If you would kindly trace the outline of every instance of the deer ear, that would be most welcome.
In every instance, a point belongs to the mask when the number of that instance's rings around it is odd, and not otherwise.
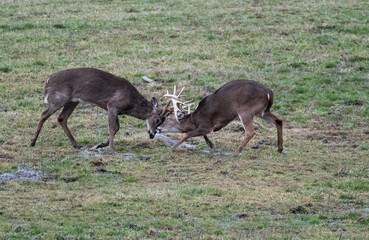
[[[159,109],[157,99],[153,97],[151,101],[151,102],[153,105],[153,111],[157,111]]]

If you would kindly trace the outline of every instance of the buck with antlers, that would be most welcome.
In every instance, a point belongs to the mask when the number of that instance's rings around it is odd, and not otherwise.
[[[95,149],[108,146],[111,151],[113,151],[113,139],[119,128],[119,124],[118,115],[125,114],[146,121],[149,135],[153,139],[157,128],[164,120],[162,111],[158,106],[157,100],[154,97],[151,102],[145,99],[130,82],[125,79],[121,78],[100,70],[91,68],[80,68],[76,69],[69,69],[52,74],[46,82],[44,91],[45,93],[45,101],[48,105],[48,109],[43,112],[36,131],[30,145],[34,146],[43,125],[46,120],[59,109],[64,107],[58,118],[58,121],[69,139],[75,148],[79,148],[67,125],[67,120],[77,105],[82,101],[93,103],[106,110],[107,110],[109,126],[109,136],[108,140],[93,147]]]
[[[193,113],[185,114],[183,107],[189,106],[187,102],[181,102],[179,98],[183,90],[183,88],[177,96],[174,88],[174,94],[167,93],[164,97],[168,97],[174,103],[173,111],[174,115],[167,117],[162,125],[158,127],[158,132],[164,133],[169,132],[180,132],[185,134],[179,142],[172,147],[173,151],[188,138],[199,136],[203,136],[208,146],[212,148],[213,144],[206,135],[221,129],[238,116],[242,124],[245,131],[245,137],[233,154],[235,158],[255,134],[253,123],[254,116],[258,116],[274,124],[277,128],[278,144],[278,152],[282,152],[283,148],[282,127],[282,119],[271,113],[270,109],[273,103],[273,92],[266,87],[254,81],[246,80],[235,80],[224,85],[212,94],[204,98]]]

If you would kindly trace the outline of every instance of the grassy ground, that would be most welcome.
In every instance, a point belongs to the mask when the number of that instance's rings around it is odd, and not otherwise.
[[[365,0],[307,1],[287,0],[245,1],[176,1],[172,0],[116,1],[17,1],[0,4],[0,174],[19,168],[42,170],[49,175],[42,181],[18,181],[0,182],[0,239],[119,239],[123,238],[286,239],[368,239],[369,223],[369,75],[369,4]],[[257,134],[237,159],[222,154],[234,150],[243,137],[242,127],[237,121],[210,137],[216,144],[216,150],[209,153],[201,151],[209,149],[200,137],[192,140],[200,146],[194,150],[186,149],[171,153],[166,145],[157,139],[149,140],[142,121],[129,117],[120,117],[121,129],[115,138],[117,153],[135,153],[129,160],[121,154],[93,156],[74,149],[53,116],[45,125],[35,148],[30,148],[29,143],[43,108],[43,83],[50,73],[68,68],[89,66],[99,68],[129,79],[148,98],[159,97],[175,84],[187,87],[186,98],[197,101],[228,81],[240,78],[257,80],[273,89],[275,96],[274,112],[285,120],[285,152],[279,155],[274,145],[259,144],[259,149],[250,149],[261,141],[276,142],[276,129],[262,121],[256,120]],[[77,109],[68,123],[78,143],[90,147],[108,137],[106,113],[94,106],[83,104]],[[155,87],[148,86],[139,79],[144,75],[157,80]]]

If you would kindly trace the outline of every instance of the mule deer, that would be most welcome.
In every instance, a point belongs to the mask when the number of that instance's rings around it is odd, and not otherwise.
[[[184,114],[182,107],[188,105],[178,100],[182,90],[177,96],[174,89],[174,94],[167,93],[164,97],[168,97],[172,100],[174,107],[174,115],[167,117],[162,125],[158,127],[158,132],[164,133],[169,132],[180,132],[185,134],[179,142],[172,147],[173,151],[188,138],[199,136],[203,136],[208,146],[212,148],[213,144],[206,134],[215,132],[221,129],[238,116],[240,119],[245,131],[245,135],[244,139],[232,155],[236,157],[255,134],[253,123],[254,116],[258,116],[276,125],[277,130],[278,142],[278,152],[282,152],[283,148],[282,127],[282,119],[271,113],[270,109],[273,103],[273,92],[266,87],[254,81],[246,80],[235,80],[224,85],[212,94],[204,98],[193,113]]]
[[[100,70],[91,68],[79,68],[75,69],[69,69],[52,74],[46,82],[44,91],[45,95],[45,101],[48,105],[48,109],[43,112],[36,131],[30,145],[34,146],[43,125],[46,120],[59,109],[64,107],[58,118],[58,121],[74,147],[79,148],[67,125],[67,120],[77,105],[82,101],[93,103],[106,110],[107,110],[109,126],[109,139],[104,143],[100,143],[93,147],[95,149],[108,146],[111,151],[113,151],[113,139],[119,128],[119,124],[118,115],[124,114],[129,115],[142,120],[146,120],[149,135],[152,140],[156,132],[156,128],[163,122],[162,110],[158,106],[158,101],[153,97],[151,103],[144,98],[130,82],[125,79],[121,78]]]

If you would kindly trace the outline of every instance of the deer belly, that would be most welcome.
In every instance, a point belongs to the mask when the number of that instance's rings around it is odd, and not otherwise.
[[[214,128],[213,132],[216,132],[223,128],[225,126],[218,126]]]
[[[224,119],[216,118],[218,119],[214,122],[214,128],[213,132],[219,131],[221,129],[230,123],[234,118],[233,116],[227,116],[227,118],[222,118]]]

